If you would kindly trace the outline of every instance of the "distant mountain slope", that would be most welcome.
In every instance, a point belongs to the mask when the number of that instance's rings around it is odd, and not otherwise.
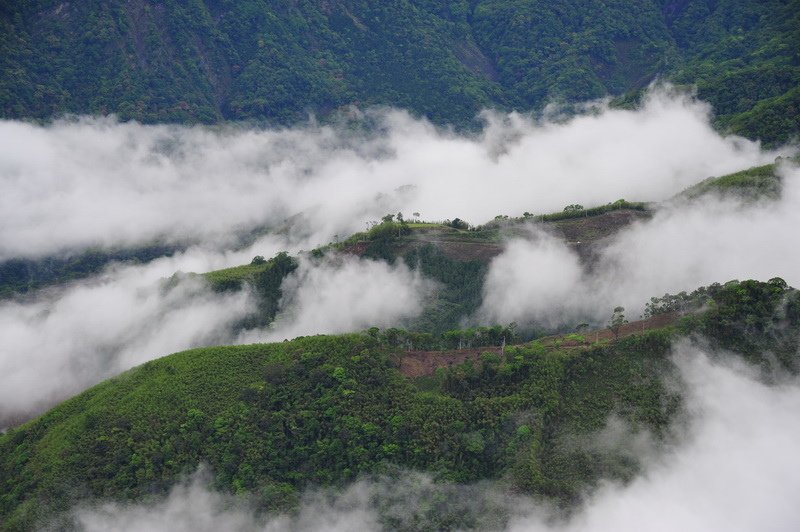
[[[699,95],[717,107],[721,126],[776,143],[800,131],[795,103],[800,71],[800,0],[745,1],[671,0],[592,2],[520,0],[401,0],[386,2],[360,0],[292,2],[207,0],[193,2],[129,0],[71,2],[10,0],[0,5],[0,116],[7,118],[48,117],[65,113],[117,113],[124,119],[210,123],[225,119],[253,119],[286,124],[313,112],[323,115],[354,105],[390,105],[406,108],[439,122],[467,124],[482,107],[537,109],[553,99],[571,102],[636,91],[657,77],[699,86]],[[780,120],[759,120],[770,112],[762,106],[788,111]]]

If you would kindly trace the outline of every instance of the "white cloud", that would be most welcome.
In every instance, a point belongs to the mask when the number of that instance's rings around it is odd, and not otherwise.
[[[40,256],[93,245],[112,246],[186,240],[229,244],[232,234],[265,225],[274,226],[295,213],[305,213],[305,231],[313,243],[327,243],[335,234],[346,235],[389,212],[419,212],[427,219],[462,218],[478,224],[499,215],[552,211],[574,202],[590,205],[625,198],[643,200],[662,199],[707,176],[722,174],[771,160],[775,155],[762,153],[754,142],[719,136],[709,125],[707,106],[661,90],[652,94],[643,109],[637,111],[601,109],[598,113],[560,123],[536,122],[518,115],[492,116],[479,136],[463,136],[441,131],[398,110],[376,116],[380,125],[374,133],[358,135],[332,127],[311,126],[279,130],[244,129],[232,126],[212,128],[144,125],[86,118],[43,126],[0,120],[0,260],[18,256]]]
[[[578,257],[563,241],[542,231],[532,230],[529,239],[516,239],[509,242],[504,252],[492,261],[484,286],[483,306],[481,316],[484,320],[494,323],[509,323],[515,321],[532,321],[545,326],[554,327],[563,323],[566,316],[581,315],[590,301],[584,288],[584,273]]]
[[[7,301],[0,304],[0,329],[3,333],[3,342],[0,348],[0,425],[27,417],[103,379],[146,361],[177,351],[212,343],[230,341],[232,337],[231,325],[253,309],[247,292],[215,294],[200,279],[182,278],[172,286],[158,279],[170,275],[175,265],[204,261],[198,255],[159,260],[147,266],[112,268],[104,274],[85,282],[76,283],[30,301]]]
[[[784,168],[784,194],[779,201],[745,205],[733,200],[709,198],[690,204],[674,204],[659,210],[651,220],[637,223],[623,230],[599,251],[599,259],[589,272],[579,270],[577,256],[564,242],[533,231],[531,238],[512,240],[503,254],[494,259],[487,277],[483,307],[479,315],[483,320],[532,322],[551,326],[591,319],[601,322],[609,318],[614,307],[621,305],[628,309],[628,319],[636,319],[650,297],[691,290],[716,282],[725,282],[732,279],[758,279],[764,281],[776,276],[782,277],[791,285],[800,286],[800,239],[795,228],[800,227],[800,169]]]
[[[248,331],[240,341],[277,341],[304,335],[358,331],[370,326],[386,327],[396,325],[416,316],[421,312],[425,296],[433,287],[431,283],[412,271],[400,261],[395,265],[390,265],[385,262],[362,259],[351,256],[338,256],[325,259],[318,263],[307,259],[301,259],[298,269],[285,279],[282,288],[284,295],[281,304],[281,315],[267,331]]]

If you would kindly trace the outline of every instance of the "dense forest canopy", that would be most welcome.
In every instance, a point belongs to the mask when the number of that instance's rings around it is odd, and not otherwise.
[[[714,105],[720,126],[773,143],[797,134],[800,68],[800,3],[796,1],[699,0],[597,1],[479,0],[315,1],[291,2],[206,0],[190,2],[112,1],[67,2],[40,0],[4,2],[0,9],[0,108],[3,118],[46,118],[67,113],[109,113],[146,122],[217,122],[221,120],[253,120],[287,124],[313,113],[323,117],[356,106],[385,105],[405,108],[441,123],[468,124],[482,108],[536,110],[551,102],[578,102],[600,97],[635,93],[657,78],[697,86],[700,97]]]
[[[673,326],[618,339],[579,346],[537,340],[441,370],[428,379],[407,379],[396,368],[402,354],[387,335],[375,331],[339,336],[314,336],[276,344],[207,348],[172,355],[144,365],[90,389],[35,420],[0,437],[0,515],[10,530],[46,523],[67,527],[75,516],[63,511],[80,499],[112,497],[135,499],[162,492],[204,462],[215,472],[213,484],[224,491],[255,496],[262,510],[289,509],[298,502],[298,490],[310,485],[342,485],[367,473],[393,474],[398,466],[431,471],[439,480],[462,483],[495,478],[514,491],[548,497],[564,506],[579,500],[584,489],[603,479],[631,480],[641,463],[622,446],[611,448],[575,443],[601,430],[611,415],[665,443],[675,434],[687,403],[681,387],[674,384],[680,372],[669,352],[675,339],[700,334],[713,346],[728,348],[761,368],[765,375],[797,374],[800,295],[778,278],[766,282],[734,281],[701,289],[683,299],[689,314]],[[423,512],[418,526],[448,529],[486,526],[485,517],[474,511],[459,514],[445,504]],[[383,515],[385,527],[412,530],[409,526]],[[495,527],[509,518],[499,513]]]

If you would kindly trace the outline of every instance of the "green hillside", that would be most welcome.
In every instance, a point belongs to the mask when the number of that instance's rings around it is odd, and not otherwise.
[[[332,252],[395,263],[400,261],[410,268],[437,282],[437,288],[427,301],[419,317],[406,325],[412,331],[437,335],[457,328],[481,306],[483,285],[490,260],[502,253],[505,240],[517,235],[528,235],[529,224],[538,222],[571,245],[584,261],[589,261],[595,246],[636,220],[646,219],[651,214],[646,204],[620,200],[603,206],[577,209],[574,205],[561,212],[535,216],[528,213],[518,218],[500,216],[481,226],[472,226],[458,218],[444,223],[410,223],[404,220],[397,222],[391,214],[368,231],[354,234],[341,242],[320,247],[305,255],[309,260],[319,260]],[[277,313],[281,295],[280,282],[296,268],[296,260],[282,253],[266,262],[258,256],[253,263],[202,274],[215,291],[237,290],[246,284],[253,288],[259,303],[257,313],[243,323],[243,327],[261,326],[272,322]],[[528,336],[534,331],[523,331]]]
[[[11,0],[0,4],[0,116],[7,118],[45,118],[66,113],[110,113],[147,122],[216,122],[222,120],[252,120],[286,124],[304,118],[309,111],[325,116],[356,106],[387,105],[405,108],[436,121],[466,125],[482,107],[534,110],[553,100],[571,102],[640,90],[656,78],[697,86],[699,96],[716,107],[720,127],[770,142],[783,141],[798,133],[797,92],[800,69],[800,1],[794,0],[749,1],[745,0],[648,0],[643,2],[555,0],[399,0],[388,2],[365,0],[283,2],[210,0],[189,2],[134,0],[68,2]]]
[[[713,193],[722,196],[736,197],[747,200],[770,199],[776,199],[780,197],[782,189],[782,182],[776,171],[776,164],[770,164],[752,168],[724,176],[711,177],[686,189],[676,196],[677,198],[694,199]]]
[[[424,273],[446,284],[451,284],[444,276],[463,267],[469,271],[468,275],[481,277],[487,263],[502,252],[504,240],[516,234],[525,235],[524,224],[540,223],[574,247],[583,259],[588,259],[594,246],[604,238],[611,236],[634,221],[648,218],[657,204],[619,200],[608,204],[597,206],[568,205],[562,211],[543,214],[525,213],[520,217],[499,216],[482,226],[472,227],[466,222],[457,219],[446,223],[405,223],[405,229],[398,231],[396,225],[381,224],[369,231],[352,235],[342,242],[323,246],[312,252],[319,256],[331,250],[393,261],[401,256],[411,268],[421,267]],[[129,249],[90,249],[79,253],[32,259],[10,259],[0,263],[0,299],[16,297],[45,287],[82,279],[100,272],[112,262],[131,264],[145,263],[161,256],[168,256],[182,248],[178,246],[152,245]],[[774,163],[745,170],[724,176],[710,177],[681,192],[675,197],[693,199],[712,192],[748,200],[780,197],[782,186]],[[274,260],[247,264],[202,274],[216,291],[240,289],[245,283],[256,288],[259,295],[277,300],[280,281],[294,269],[281,254],[282,265],[277,271],[270,270]],[[267,309],[267,315],[274,317],[276,308]],[[788,161],[796,165],[799,158],[793,157]],[[466,271],[454,275],[466,275]]]
[[[664,380],[676,371],[667,354],[676,335],[703,335],[714,345],[734,350],[773,375],[781,368],[797,373],[800,323],[800,295],[778,279],[765,283],[750,281],[714,285],[692,295],[704,313],[684,316],[676,328],[660,329],[582,347],[558,347],[559,343],[524,343],[423,379],[406,378],[396,369],[405,353],[387,343],[387,336],[376,331],[340,336],[314,336],[276,344],[194,349],[152,361],[98,385],[65,402],[39,418],[0,436],[0,522],[6,531],[67,522],[72,504],[101,497],[138,501],[161,493],[203,463],[212,469],[216,489],[252,496],[263,509],[290,508],[298,501],[298,491],[309,485],[341,485],[367,473],[392,473],[398,467],[429,471],[440,480],[463,482],[497,478],[508,489],[544,496],[566,506],[600,478],[630,479],[637,470],[637,461],[622,452],[575,446],[575,437],[602,429],[610,413],[621,417],[635,430],[648,429],[658,438],[669,438],[671,423],[683,405],[676,387]],[[473,516],[435,512],[428,526],[467,527]]]

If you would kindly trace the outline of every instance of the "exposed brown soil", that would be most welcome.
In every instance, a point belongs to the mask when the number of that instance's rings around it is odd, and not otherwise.
[[[501,353],[501,348],[497,347],[481,347],[468,349],[441,351],[410,351],[402,353],[400,361],[400,370],[403,375],[413,378],[427,375],[431,375],[439,368],[446,368],[466,362],[467,360],[478,361],[481,355],[488,352],[497,354]]]
[[[504,248],[502,244],[489,242],[457,240],[451,240],[428,239],[410,243],[408,247],[409,250],[429,244],[433,245],[449,258],[458,261],[473,261],[488,262],[495,257],[501,254]]]
[[[467,349],[439,351],[409,351],[399,354],[399,369],[402,374],[411,378],[433,375],[438,368],[446,368],[463,363],[468,360],[479,362],[481,355],[487,353],[501,354],[501,347],[479,347]],[[594,342],[613,339],[614,335],[610,329],[602,329],[581,334],[587,341],[581,342],[566,339],[564,335],[543,338],[539,340],[544,346],[573,349],[585,347]],[[629,323],[622,326],[619,332],[620,337],[630,336],[648,330],[662,328],[673,324],[681,314],[676,312],[661,314],[647,319]]]
[[[649,218],[651,213],[635,210],[619,210],[598,215],[551,222],[545,222],[540,225],[563,239],[567,244],[574,248],[587,265],[591,264],[595,245],[636,221]],[[431,227],[423,229],[415,229],[411,235],[398,242],[399,247],[398,251],[402,255],[412,250],[428,244],[435,246],[446,256],[456,261],[473,261],[488,262],[502,253],[504,246],[503,241],[485,240],[473,238],[472,234],[447,227]],[[525,225],[514,225],[499,229],[500,235],[510,236],[526,234]],[[345,253],[361,256],[366,250],[368,243],[363,241],[351,244],[344,249]]]
[[[611,236],[623,228],[637,221],[651,218],[650,212],[626,209],[608,212],[600,215],[577,218],[545,223],[546,225],[562,236],[568,243],[581,244],[596,241]]]

